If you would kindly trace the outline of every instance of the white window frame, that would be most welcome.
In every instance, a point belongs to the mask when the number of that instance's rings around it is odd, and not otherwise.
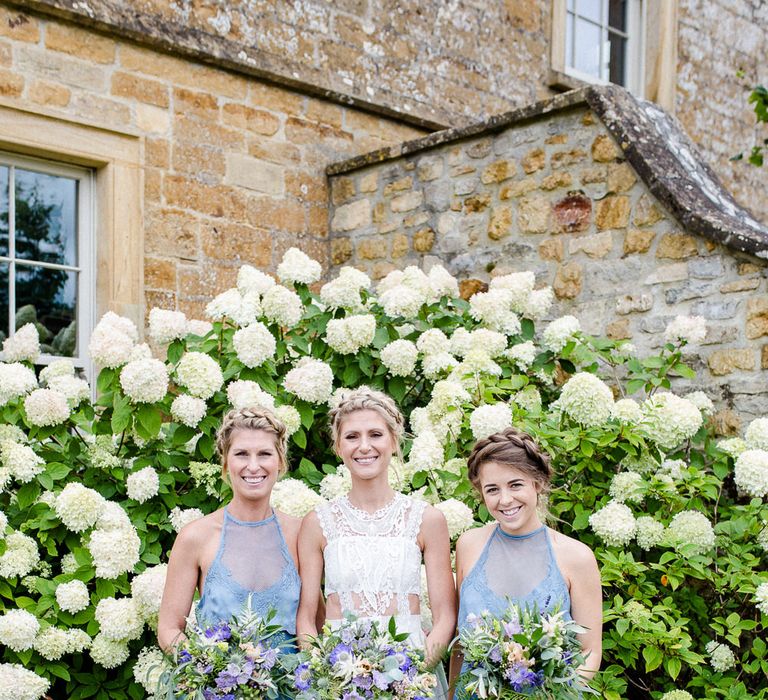
[[[596,84],[610,84],[609,76],[610,72],[609,57],[604,56],[608,50],[609,25],[607,16],[609,0],[601,0],[601,14],[599,23],[588,17],[579,15],[579,0],[566,0],[564,7],[565,54],[563,67],[565,74],[584,82]],[[626,39],[625,69],[626,71],[624,87],[637,96],[643,98],[645,31],[645,11],[646,3],[641,0],[628,0],[626,32],[611,31],[622,36]],[[602,75],[596,76],[580,71],[573,67],[575,46],[574,36],[568,37],[568,17],[573,17],[572,32],[576,33],[576,19],[580,18],[599,28],[602,40],[599,49],[599,69]],[[567,4],[572,1],[575,9],[570,11]],[[572,54],[568,56],[569,44]]]
[[[9,338],[15,333],[16,300],[15,295],[15,274],[17,265],[69,271],[77,273],[77,293],[75,313],[77,332],[76,354],[68,359],[88,377],[92,377],[92,365],[87,352],[89,337],[94,326],[96,289],[95,278],[96,263],[95,236],[95,191],[93,170],[46,159],[24,156],[0,150],[0,165],[9,167],[8,235],[9,239],[8,255],[0,255],[0,263],[7,263],[9,268],[9,297],[8,324]],[[15,257],[15,213],[14,176],[16,168],[77,180],[77,253],[76,266],[39,261],[27,261]],[[46,365],[62,357],[42,352],[35,364]]]

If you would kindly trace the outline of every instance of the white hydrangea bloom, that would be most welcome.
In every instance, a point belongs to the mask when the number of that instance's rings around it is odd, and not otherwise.
[[[20,532],[13,532],[5,537],[6,550],[0,557],[0,577],[6,578],[26,576],[36,567],[40,560],[37,544],[34,539]]]
[[[768,494],[768,451],[760,449],[751,449],[741,453],[735,461],[734,474],[734,480],[739,489],[752,497],[763,498]]]
[[[714,405],[711,399],[702,391],[694,391],[683,397],[692,403],[701,411],[702,415],[707,416],[714,414]]]
[[[665,338],[666,342],[676,343],[679,341],[683,341],[689,344],[697,344],[704,340],[706,333],[706,320],[701,316],[691,316],[677,315],[675,319],[668,324],[665,330]]]
[[[352,311],[358,311],[362,309],[361,290],[370,288],[371,281],[367,274],[351,267],[342,267],[337,278],[323,285],[320,291],[320,300],[331,309],[343,308]]]
[[[276,339],[265,325],[259,322],[255,322],[234,332],[233,345],[238,358],[246,366],[252,368],[257,367],[274,357],[276,349]]]
[[[27,323],[16,331],[12,336],[3,341],[3,352],[5,361],[10,363],[17,362],[35,362],[39,356],[40,350],[39,335],[37,329],[33,323]]]
[[[49,378],[47,387],[52,390],[57,391],[64,395],[70,408],[74,408],[82,402],[90,399],[91,391],[88,382],[78,377],[70,376],[57,376]]]
[[[202,420],[205,415],[207,410],[207,403],[202,399],[185,394],[180,394],[174,398],[171,407],[171,414],[174,420],[189,427],[195,427]]]
[[[468,350],[465,354],[466,357],[474,350],[481,350],[493,359],[503,355],[507,347],[507,338],[504,334],[485,328],[479,328],[474,330],[470,334],[470,346]]]
[[[87,587],[85,583],[79,580],[75,580],[68,582],[59,584],[56,588],[55,593],[56,600],[60,608],[65,611],[73,614],[85,609],[90,603],[90,599]]]
[[[688,466],[684,460],[678,459],[674,460],[668,459],[664,459],[656,474],[658,475],[662,475],[666,474],[675,480],[682,478],[683,472]]]
[[[642,423],[651,440],[664,450],[671,450],[677,447],[686,440],[694,436],[704,422],[701,412],[694,404],[687,400],[668,392],[659,392],[645,401],[642,407],[644,418]]]
[[[706,644],[705,650],[710,656],[710,664],[717,673],[724,673],[736,666],[736,659],[731,648],[725,644],[712,640]]]
[[[197,352],[186,352],[180,360],[176,368],[176,376],[178,383],[185,387],[191,395],[206,400],[213,396],[222,386],[224,381],[222,371],[218,363],[205,353]]]
[[[417,339],[416,344],[418,351],[425,355],[429,355],[438,353],[444,351],[448,345],[448,338],[440,329],[432,328],[422,333]]]
[[[390,462],[388,473],[388,483],[394,490],[402,492],[411,485],[412,478],[415,473],[413,466],[410,462],[404,463],[400,461],[397,457],[393,456]]]
[[[433,420],[441,417],[453,407],[459,407],[464,403],[470,401],[471,397],[469,393],[460,383],[448,380],[442,380],[435,384],[432,391],[432,396],[427,407],[430,416]]]
[[[61,569],[62,573],[67,574],[72,574],[76,572],[79,566],[73,554],[71,552],[64,555],[61,559]]]
[[[133,348],[138,339],[138,332],[133,322],[110,311],[103,316],[92,333],[89,344],[89,354],[97,365],[114,369],[125,364],[129,361]]]
[[[51,426],[60,424],[68,420],[70,416],[70,408],[65,395],[52,389],[35,389],[24,399],[24,406],[28,423],[35,426]]]
[[[470,315],[476,320],[482,323],[489,328],[503,333],[507,335],[515,335],[519,333],[521,328],[519,319],[512,309],[513,293],[507,289],[491,289],[487,292],[479,292],[470,297]]]
[[[535,320],[542,319],[549,311],[554,301],[554,293],[551,287],[544,287],[544,288],[532,291],[524,307],[520,312],[522,316]]]
[[[756,589],[755,593],[756,607],[762,614],[768,616],[768,582],[762,582]]]
[[[147,343],[141,343],[134,346],[130,353],[128,362],[151,359],[153,357],[151,349]]]
[[[93,558],[95,569],[95,573],[98,578],[111,579],[116,578],[123,573],[131,572],[139,559],[140,540],[134,528],[120,528],[107,530],[97,529],[92,532],[88,541],[88,548]]]
[[[287,437],[291,436],[301,428],[301,416],[298,410],[289,405],[280,405],[275,410],[275,416],[285,425]]]
[[[689,510],[678,513],[672,518],[666,533],[667,539],[677,550],[686,545],[694,545],[692,554],[704,554],[713,548],[715,544],[715,534],[710,522],[702,512]]]
[[[163,345],[170,343],[174,340],[184,338],[188,332],[188,323],[184,312],[161,309],[156,307],[150,310],[149,319],[149,334],[153,341],[158,344]]]
[[[410,376],[413,372],[415,368],[418,355],[417,347],[413,342],[403,339],[399,339],[389,343],[381,351],[381,360],[385,367],[389,370],[389,374],[393,376]]]
[[[530,384],[523,389],[515,393],[510,401],[514,405],[520,407],[529,412],[536,412],[541,410],[542,404],[542,397],[536,385]]]
[[[159,490],[159,477],[155,469],[151,466],[147,466],[134,473],[129,474],[126,480],[127,496],[141,504],[158,494]]]
[[[126,395],[133,403],[153,403],[161,401],[167,393],[169,381],[168,371],[164,363],[155,358],[133,360],[124,366],[120,373],[120,384]]]
[[[636,533],[636,539],[637,543],[643,550],[647,551],[658,545],[663,541],[665,529],[663,524],[659,522],[650,516],[642,516],[636,519],[637,532]]]
[[[75,368],[71,359],[63,358],[52,362],[48,365],[42,368],[39,375],[39,380],[41,385],[46,386],[49,381],[56,377],[71,377],[75,376]]]
[[[5,539],[5,531],[8,525],[8,520],[6,515],[0,510],[0,540]]]
[[[422,367],[424,375],[429,379],[434,380],[458,366],[458,360],[447,352],[440,352],[424,357],[422,361]]]
[[[579,372],[571,377],[562,388],[561,394],[556,403],[559,408],[575,421],[586,426],[597,426],[605,424],[610,417],[614,404],[613,394],[608,386],[599,378],[591,373]]]
[[[14,651],[19,652],[32,648],[40,627],[39,621],[33,614],[21,609],[10,609],[0,616],[0,642]]]
[[[502,370],[500,366],[495,362],[487,351],[479,347],[472,347],[455,370],[457,374],[462,375],[471,374],[469,375],[485,374],[493,376],[501,376]]]
[[[493,434],[501,432],[512,425],[512,412],[510,406],[502,402],[494,404],[484,404],[474,409],[470,417],[470,425],[473,435],[476,440],[480,440]]]
[[[545,347],[552,352],[556,354],[560,352],[565,347],[567,343],[574,339],[581,330],[580,322],[573,315],[565,315],[552,321],[544,331],[542,340]]]
[[[320,494],[323,498],[330,501],[340,496],[345,495],[350,491],[352,486],[350,473],[347,467],[343,465],[339,465],[335,474],[328,474],[324,477],[319,486]]]
[[[29,670],[18,664],[1,663],[0,668],[0,700],[41,700],[50,687],[50,681]]]
[[[535,283],[535,274],[531,271],[522,271],[496,277],[491,280],[489,287],[492,290],[504,289],[509,293],[510,303],[514,311],[521,313],[524,309],[531,293],[533,292]]]
[[[458,327],[453,333],[450,338],[448,349],[450,353],[458,357],[463,358],[470,350],[473,346],[472,337],[472,333],[463,327]]]
[[[83,630],[75,628],[67,629],[68,645],[68,653],[80,653],[90,647],[92,641],[88,633]]]
[[[735,459],[743,452],[748,449],[747,444],[742,438],[736,437],[728,438],[718,441],[717,446],[719,449]]]
[[[162,674],[170,668],[163,652],[158,647],[149,647],[141,650],[135,663],[133,669],[134,680],[143,687],[150,697],[154,697],[156,691]]]
[[[430,287],[430,298],[435,301],[445,296],[454,298],[459,296],[459,287],[457,279],[446,270],[443,266],[438,264],[433,266],[429,271],[428,276]]]
[[[636,521],[632,512],[625,504],[611,501],[603,507],[589,516],[589,523],[595,534],[603,540],[608,546],[627,546],[635,536],[637,527]]]
[[[277,482],[273,488],[270,500],[271,505],[276,509],[295,517],[302,517],[319,505],[325,503],[325,499],[310,488],[301,480],[289,478],[285,478]]]
[[[258,295],[254,293],[241,294],[239,290],[232,288],[218,295],[206,305],[205,314],[214,321],[232,320],[236,325],[245,326],[255,321],[262,311]]]
[[[378,283],[377,288],[377,292],[379,295],[397,286],[401,286],[405,277],[405,274],[403,270],[395,269],[390,272],[382,279]]]
[[[441,468],[444,462],[444,454],[443,445],[434,433],[424,430],[415,437],[412,444],[408,459],[409,463],[409,467],[414,473],[418,471],[428,471]]]
[[[196,508],[182,509],[178,507],[174,507],[169,514],[169,519],[174,530],[178,533],[186,525],[205,516],[204,514],[200,509]]]
[[[340,319],[332,319],[327,322],[325,341],[333,349],[342,354],[356,354],[361,348],[366,347],[372,343],[376,332],[376,321],[374,315],[353,315]]]
[[[644,497],[644,483],[642,475],[633,471],[616,473],[611,482],[609,492],[612,499],[618,502],[623,503],[627,502],[634,503],[641,503]]]
[[[209,321],[194,319],[190,319],[187,323],[187,331],[189,335],[200,337],[205,337],[213,329],[213,325]]]
[[[33,480],[36,476],[44,471],[44,460],[37,455],[31,447],[9,440],[0,442],[0,457],[3,465],[18,482],[27,483]]]
[[[747,428],[745,435],[745,440],[746,446],[750,449],[768,450],[768,418],[760,418],[752,421]]]
[[[768,552],[768,526],[763,526],[756,538],[756,540],[763,551]]]
[[[262,308],[264,316],[270,321],[284,327],[290,328],[296,326],[302,317],[304,310],[301,298],[294,292],[280,285],[274,285],[264,295],[262,301]]]
[[[434,506],[445,516],[448,526],[449,536],[452,539],[474,526],[474,519],[472,511],[465,503],[453,498],[438,503]]]
[[[141,636],[144,626],[144,621],[139,613],[138,607],[132,598],[125,598],[117,599],[113,597],[100,599],[96,607],[95,618],[100,625],[101,633],[107,640],[118,641],[131,641]]]
[[[310,357],[304,357],[285,375],[284,384],[285,390],[305,401],[318,404],[327,402],[333,390],[333,373],[331,367],[324,362]]]
[[[411,430],[414,435],[417,435],[426,430],[433,431],[434,427],[426,407],[416,407],[411,412],[409,419]]]
[[[536,358],[538,350],[532,341],[527,341],[522,343],[518,343],[514,345],[505,352],[505,357],[517,366],[518,369],[524,372],[532,365]]]
[[[292,247],[287,250],[277,268],[277,274],[281,281],[285,282],[296,283],[310,284],[319,280],[322,274],[322,268],[319,262],[315,261],[298,248]]]
[[[115,668],[123,664],[128,658],[130,654],[129,648],[126,642],[120,641],[115,641],[105,637],[103,633],[99,633],[93,640],[90,649],[90,654],[94,662],[102,666],[107,669]]]
[[[412,319],[418,316],[419,311],[426,300],[424,294],[418,290],[404,285],[399,285],[380,293],[379,301],[387,315],[393,318],[402,317],[408,319]]]
[[[37,388],[37,380],[34,371],[28,367],[20,363],[0,363],[0,406],[3,406],[10,402],[22,397]]]
[[[650,610],[637,600],[630,600],[624,605],[623,612],[624,616],[635,626],[642,627],[652,620],[652,614]]]
[[[69,634],[66,630],[52,626],[42,630],[35,640],[34,645],[35,650],[44,658],[51,661],[59,659],[67,653],[69,653],[70,643]]]
[[[611,418],[628,425],[634,425],[639,423],[642,419],[642,411],[640,406],[634,399],[628,398],[618,400],[614,403],[611,409]]]
[[[691,694],[684,690],[673,690],[665,693],[661,696],[660,700],[695,700]]]
[[[244,295],[251,293],[261,296],[269,289],[276,284],[274,278],[252,266],[247,264],[241,266],[238,271],[236,286],[240,293]]]
[[[275,401],[273,397],[262,389],[256,382],[249,380],[237,380],[227,384],[227,395],[229,403],[236,409],[248,408],[259,406],[275,411]]]
[[[93,526],[106,506],[106,500],[95,490],[85,487],[81,483],[72,481],[68,483],[57,497],[54,508],[57,515],[65,526],[73,532],[81,532]]]
[[[133,526],[127,513],[118,503],[111,501],[107,501],[103,510],[96,521],[95,528],[102,530],[125,529],[132,529]]]

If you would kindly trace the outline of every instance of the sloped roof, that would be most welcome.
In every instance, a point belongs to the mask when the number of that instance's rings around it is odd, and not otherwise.
[[[582,88],[464,127],[439,131],[424,137],[372,152],[328,166],[327,173],[334,176],[370,165],[410,155],[445,144],[503,130],[517,124],[544,119],[550,114],[582,105],[590,107],[601,120],[620,146],[628,161],[652,193],[690,233],[697,233],[725,246],[768,259],[768,226],[756,220],[751,213],[739,205],[724,187],[714,172],[704,161],[678,121],[655,104],[635,97],[623,88],[611,85]]]

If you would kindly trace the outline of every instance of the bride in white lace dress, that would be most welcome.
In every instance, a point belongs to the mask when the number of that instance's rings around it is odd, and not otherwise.
[[[388,471],[392,454],[398,454],[404,423],[402,415],[391,398],[380,392],[363,387],[348,393],[330,413],[335,451],[350,471],[352,482],[351,492],[311,511],[303,521],[299,539],[299,553],[302,588],[297,620],[298,638],[317,635],[316,616],[321,599],[320,586],[325,575],[326,619],[333,624],[349,613],[386,622],[394,615],[399,631],[409,632],[411,642],[425,647],[428,658],[438,658],[453,637],[456,620],[455,590],[450,561],[450,542],[445,518],[437,509],[421,501],[396,492],[389,486]],[[421,559],[425,563],[433,626],[426,638],[422,630],[419,604]]]

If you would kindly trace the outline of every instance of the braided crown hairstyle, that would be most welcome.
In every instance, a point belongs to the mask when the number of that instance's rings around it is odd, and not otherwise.
[[[222,465],[222,475],[226,475],[226,457],[230,448],[233,434],[235,430],[261,430],[274,435],[275,441],[275,446],[279,462],[279,474],[282,475],[287,469],[287,428],[269,409],[259,406],[254,407],[230,410],[223,418],[222,423],[216,435],[216,446]]]
[[[340,438],[341,425],[344,419],[352,413],[361,410],[373,410],[381,416],[387,427],[395,447],[395,454],[402,462],[401,443],[404,430],[404,418],[393,399],[384,393],[366,386],[361,386],[343,394],[338,402],[329,410],[329,418],[334,448],[338,453]]]
[[[495,462],[513,467],[525,473],[540,485],[541,493],[545,495],[549,491],[552,475],[549,455],[543,451],[530,435],[514,427],[510,427],[501,432],[489,436],[476,442],[468,459],[468,477],[475,488],[480,491],[480,469],[485,463]]]

